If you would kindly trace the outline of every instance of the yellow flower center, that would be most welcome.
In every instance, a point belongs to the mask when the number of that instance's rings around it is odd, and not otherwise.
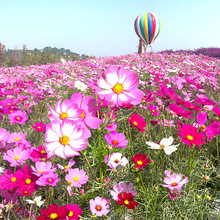
[[[15,182],[16,180],[15,176],[14,178],[13,176],[11,179],[11,182]]]
[[[63,120],[64,118],[68,118],[68,114],[65,112],[64,112],[60,114],[60,119]]]
[[[60,143],[63,145],[67,145],[69,142],[69,137],[65,135],[60,138]]]
[[[36,128],[41,129],[41,127],[39,126]]]
[[[187,135],[187,139],[191,141],[194,139],[191,135]]]
[[[56,213],[52,213],[51,215],[50,213],[50,219],[56,219],[58,215]]]
[[[46,153],[43,149],[40,153],[41,154],[45,154]]]
[[[139,165],[142,165],[144,163],[141,161],[137,161],[138,166]]]
[[[19,138],[15,138],[15,141],[19,141],[20,139]]]
[[[162,144],[160,144],[160,148],[163,149],[165,146]]]
[[[20,99],[20,101],[23,101],[23,99]]]
[[[206,126],[204,125],[203,124],[200,128],[201,131],[205,131],[206,130]]]
[[[24,194],[28,194],[28,192],[26,191],[24,191]]]
[[[113,140],[112,143],[114,145],[118,145],[118,141],[117,140]]]
[[[48,182],[52,182],[53,180],[52,179],[48,179]]]
[[[155,112],[153,109],[152,112]]]
[[[16,160],[19,160],[19,158],[20,157],[16,156],[15,155],[14,160],[18,161]]]
[[[9,106],[12,104],[8,103],[6,104]]]
[[[79,177],[75,177],[74,180],[74,181],[78,181],[79,179]]]
[[[85,117],[85,114],[83,110],[82,109],[82,114],[78,117],[83,118]]]
[[[177,186],[178,185],[175,181],[174,183],[173,181],[172,186]]]
[[[123,92],[123,85],[120,83],[119,83],[115,84],[115,86],[113,87],[113,91],[117,94],[119,94]]]
[[[20,117],[16,117],[16,120],[21,120],[21,118]]]
[[[115,159],[115,163],[119,163],[119,160],[117,159]]]
[[[67,185],[70,186],[72,185],[71,181],[69,181],[71,180],[67,181]]]
[[[100,211],[101,209],[101,207],[100,206],[96,206],[96,210]]]
[[[40,159],[44,162],[46,159],[44,158]]]
[[[32,183],[31,182],[31,179],[26,179],[25,183],[28,184]]]
[[[41,174],[43,171],[40,171]]]
[[[128,205],[129,203],[128,199],[127,201],[126,199],[124,202],[125,205]]]
[[[70,211],[68,216],[71,216],[69,217],[73,216],[73,212],[71,211]]]
[[[138,124],[135,120],[133,123],[136,127]]]

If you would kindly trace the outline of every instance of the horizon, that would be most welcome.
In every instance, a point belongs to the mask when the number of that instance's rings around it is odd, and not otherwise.
[[[19,2],[13,0],[9,2],[2,2],[2,8],[4,8],[0,16],[2,23],[2,32],[0,42],[6,46],[6,49],[14,49],[15,45],[19,50],[25,43],[28,50],[38,49],[42,49],[46,47],[52,47],[68,49],[75,53],[98,57],[118,56],[128,54],[137,53],[138,47],[139,39],[134,30],[134,22],[137,16],[143,13],[150,12],[154,13],[160,17],[162,21],[162,28],[160,34],[153,44],[154,53],[165,50],[192,50],[204,47],[209,47],[220,48],[220,29],[217,28],[220,21],[219,11],[220,3],[218,0],[211,0],[208,2],[204,0],[186,1],[181,0],[177,2],[172,0],[165,1],[157,0],[153,2],[141,0],[138,3],[131,0],[125,2],[107,1],[104,3],[100,0],[93,2],[86,0],[82,2],[67,0],[63,1],[59,0],[37,1],[20,0]]]

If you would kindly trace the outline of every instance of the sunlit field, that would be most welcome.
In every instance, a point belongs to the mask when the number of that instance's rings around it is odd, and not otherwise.
[[[41,220],[82,219],[154,219],[161,220],[188,219],[192,220],[219,219],[220,213],[220,147],[219,143],[220,127],[220,59],[211,57],[180,52],[182,53],[148,53],[141,55],[131,55],[67,62],[63,59],[59,63],[37,66],[0,68],[0,218],[5,220],[34,219]]]

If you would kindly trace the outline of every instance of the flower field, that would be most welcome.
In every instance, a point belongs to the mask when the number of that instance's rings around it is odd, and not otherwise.
[[[220,124],[220,60],[209,56],[183,53],[148,53],[141,55],[135,54],[122,56],[67,62],[37,66],[0,68],[0,213],[0,219],[21,219],[54,220],[69,219],[168,219],[219,219],[220,213],[220,148],[219,144]]]

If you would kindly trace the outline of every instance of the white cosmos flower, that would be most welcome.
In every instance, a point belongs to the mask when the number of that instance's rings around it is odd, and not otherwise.
[[[168,137],[170,138],[163,138],[160,142],[160,144],[157,144],[153,142],[146,142],[146,144],[150,146],[149,149],[153,149],[164,150],[167,155],[171,155],[172,153],[173,152],[177,150],[177,146],[180,144],[176,145],[172,145],[173,141],[174,141],[172,136]]]
[[[39,207],[44,204],[44,201],[41,201],[41,196],[37,197],[33,200],[25,200],[30,204],[34,204],[38,206]]]
[[[83,91],[87,89],[87,85],[84,83],[80,81],[75,81],[75,87],[80,90]]]

